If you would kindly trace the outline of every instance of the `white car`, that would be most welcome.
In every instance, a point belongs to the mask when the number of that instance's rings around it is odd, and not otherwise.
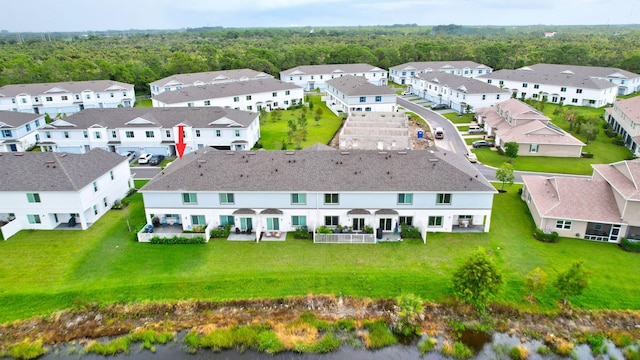
[[[138,162],[140,164],[147,164],[151,158],[152,156],[152,154],[148,153],[144,153],[140,155]]]
[[[467,153],[466,156],[468,160],[472,163],[476,163],[477,161],[477,157],[475,153]]]

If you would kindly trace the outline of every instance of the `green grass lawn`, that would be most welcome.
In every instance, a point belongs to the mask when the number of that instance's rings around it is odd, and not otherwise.
[[[321,100],[321,95],[310,95],[309,100],[313,105],[313,109],[307,114],[308,122],[307,128],[308,132],[306,140],[302,142],[301,147],[305,148],[317,143],[328,144],[342,124],[342,119],[331,112]],[[288,119],[297,119],[302,110],[299,109],[282,111],[282,118],[274,121],[270,115],[267,115],[266,119],[261,121],[261,135],[260,142],[265,149],[270,150],[278,150],[282,149],[282,143],[285,143],[288,149],[295,149],[296,145],[289,143],[288,134],[289,129],[288,124]],[[323,114],[318,122],[315,121],[315,112],[318,107],[323,108]]]
[[[504,274],[505,283],[497,301],[544,311],[556,309],[557,293],[551,287],[542,293],[538,306],[523,305],[523,281],[526,273],[539,265],[553,278],[574,260],[582,258],[594,273],[590,288],[584,295],[570,299],[574,305],[585,308],[640,309],[636,286],[640,281],[640,272],[634,271],[640,255],[623,252],[615,245],[562,238],[558,244],[541,243],[531,237],[534,227],[525,204],[518,198],[517,187],[513,185],[506,194],[495,195],[490,234],[433,233],[428,235],[427,245],[418,240],[372,245],[344,245],[314,244],[310,241],[288,239],[284,242],[234,242],[215,240],[205,245],[156,245],[136,243],[127,229],[127,221],[134,226],[143,221],[141,195],[134,195],[130,206],[121,211],[110,211],[87,231],[23,231],[7,241],[0,242],[0,322],[50,313],[62,308],[79,307],[92,302],[105,303],[156,300],[203,299],[215,300],[331,293],[362,297],[394,297],[401,293],[413,292],[430,301],[444,301],[450,294],[449,283],[452,272],[467,255],[481,246],[490,252]]]
[[[440,114],[455,124],[467,124],[472,122],[473,120],[474,114],[465,114],[461,116],[457,113],[455,112],[452,112],[448,113]]]
[[[147,99],[143,100],[136,100],[135,107],[144,107],[148,108],[152,107],[152,100],[150,99]]]

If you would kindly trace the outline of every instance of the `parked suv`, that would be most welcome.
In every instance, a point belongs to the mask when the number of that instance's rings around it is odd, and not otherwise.
[[[473,126],[469,126],[468,133],[471,134],[475,134],[484,133],[484,129],[482,127],[471,125]]]
[[[448,106],[445,104],[434,104],[429,108],[432,110],[448,109]]]
[[[493,146],[495,145],[491,142],[490,142],[483,140],[479,140],[472,143],[473,148],[494,147]]]
[[[434,130],[434,137],[437,139],[443,139],[444,137],[444,132],[443,128],[439,127],[436,127]]]
[[[149,160],[149,165],[158,165],[163,161],[165,157],[162,155],[153,155]]]
[[[140,164],[147,164],[151,158],[152,156],[152,154],[148,153],[144,153],[140,155],[138,162]]]

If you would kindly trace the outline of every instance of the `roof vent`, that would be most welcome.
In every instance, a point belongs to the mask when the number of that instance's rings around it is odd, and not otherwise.
[[[285,155],[294,155],[295,153],[295,151],[285,151]]]
[[[348,155],[351,153],[348,151],[341,151],[340,154],[343,155]]]
[[[205,163],[208,161],[205,159],[198,159],[197,162],[200,163]]]
[[[25,154],[21,153],[14,153],[14,156],[22,156]]]
[[[387,152],[385,151],[379,151],[378,154],[383,155],[387,155]]]
[[[429,161],[434,163],[439,161],[438,160],[437,158],[436,158],[430,158]]]
[[[405,155],[408,153],[405,151],[398,151],[398,154],[401,155]]]
[[[229,155],[233,155],[236,153],[233,151],[228,151],[224,154]]]
[[[48,160],[44,162],[47,164],[55,164],[55,161],[51,160]]]

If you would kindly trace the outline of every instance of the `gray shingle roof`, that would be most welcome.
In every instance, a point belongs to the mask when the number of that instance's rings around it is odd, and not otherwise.
[[[477,79],[481,79],[506,80],[526,83],[555,85],[580,88],[595,89],[604,89],[616,87],[618,86],[605,80],[592,78],[586,75],[570,74],[565,74],[556,72],[550,73],[526,70],[509,70],[503,69],[491,73],[478,76]]]
[[[443,86],[446,86],[450,89],[456,90],[470,94],[511,94],[508,90],[497,87],[482,81],[471,78],[440,72],[433,72],[429,73],[424,73],[416,74],[415,76],[421,79],[434,83],[438,83]]]
[[[367,79],[362,76],[346,75],[326,81],[326,83],[348,96],[383,95],[395,94],[394,90],[386,86],[379,86],[369,83]]]
[[[261,79],[263,80],[243,81],[189,87],[173,91],[166,91],[153,97],[158,101],[169,104],[196,101],[219,98],[234,96],[240,96],[261,93],[287,90],[300,89],[299,86],[274,79]]]
[[[63,122],[73,123],[75,129],[87,129],[93,125],[97,125],[111,129],[116,128],[156,127],[171,128],[181,123],[196,128],[222,128],[228,126],[224,124],[209,124],[214,121],[223,118],[232,120],[245,127],[249,126],[256,118],[257,113],[253,112],[217,107],[177,107],[175,108],[120,108],[98,109],[87,109],[67,117],[58,127],[55,122],[46,126],[56,128],[68,128]],[[126,124],[138,118],[150,121],[153,124]]]
[[[548,64],[542,63],[523,67],[522,70],[527,68],[537,72],[546,73],[560,73],[569,71],[579,76],[600,77],[610,77],[627,78],[627,79],[640,77],[640,75],[623,69],[607,67],[587,66],[556,64]]]
[[[166,168],[141,190],[150,191],[298,191],[340,192],[345,191],[389,191],[428,192],[435,191],[458,192],[495,192],[494,188],[462,155],[434,150],[380,152],[363,150],[334,151],[219,151],[208,149],[190,153]]]
[[[359,63],[357,64],[336,64],[314,65],[309,65],[299,66],[282,71],[281,74],[285,76],[296,75],[311,75],[332,74],[330,73],[338,74],[363,73],[372,72],[387,71],[381,68],[365,63]]]
[[[203,72],[183,74],[175,74],[150,83],[153,86],[163,87],[170,83],[176,83],[188,85],[192,85],[198,82],[207,83],[227,81],[240,81],[244,78],[251,80],[269,78],[273,78],[273,76],[265,73],[250,69],[237,69],[233,70],[226,70],[207,72]]]
[[[94,81],[62,82],[50,83],[18,84],[11,84],[0,87],[0,97],[14,97],[18,95],[25,94],[33,96],[44,94],[56,88],[61,89],[69,93],[78,94],[86,90],[97,92],[104,92],[113,87],[117,90],[120,89],[133,90],[134,85],[110,80],[96,80]]]
[[[0,111],[0,128],[8,127],[9,128],[16,128],[22,126],[39,118],[45,117],[41,114],[26,113],[10,111]]]
[[[76,191],[86,186],[122,162],[127,162],[126,158],[118,154],[95,148],[84,154],[78,154],[50,152],[0,153],[0,191]]]
[[[405,69],[409,69],[413,68],[419,71],[423,71],[427,70],[432,71],[443,71],[451,69],[461,69],[465,68],[476,69],[489,69],[489,67],[483,64],[478,63],[471,61],[431,61],[427,62],[409,62],[394,66],[389,69],[401,71]]]

